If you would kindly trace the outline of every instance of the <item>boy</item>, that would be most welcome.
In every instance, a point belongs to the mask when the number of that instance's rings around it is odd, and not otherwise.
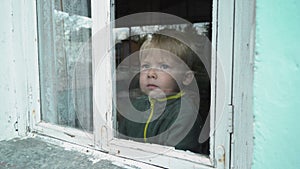
[[[135,119],[124,117],[119,123],[119,132],[123,135],[120,137],[142,142],[173,146],[177,149],[188,150],[195,152],[201,152],[201,146],[198,142],[199,134],[203,125],[203,121],[198,114],[199,102],[198,90],[192,92],[189,88],[196,89],[193,71],[189,70],[194,62],[193,59],[194,55],[190,48],[180,41],[172,37],[164,35],[167,31],[153,34],[151,38],[147,39],[143,44],[140,50],[139,56],[140,62],[140,67],[139,86],[144,95],[134,99],[132,102],[133,106],[138,112],[129,111],[129,116]],[[177,37],[182,36],[182,33],[174,31],[170,32]]]

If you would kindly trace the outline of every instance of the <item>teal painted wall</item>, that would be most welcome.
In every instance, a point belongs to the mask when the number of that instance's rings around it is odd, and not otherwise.
[[[300,162],[299,158],[300,152],[300,69],[300,0],[257,0],[256,21],[257,25],[256,30],[256,53],[254,81],[254,153],[253,169],[281,169],[300,168]]]

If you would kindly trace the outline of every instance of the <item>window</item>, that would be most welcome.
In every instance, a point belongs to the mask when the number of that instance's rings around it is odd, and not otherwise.
[[[139,13],[141,14],[131,15],[131,23],[122,23],[122,18],[116,20],[116,27],[113,31],[115,34],[115,52],[116,68],[115,72],[116,98],[116,106],[117,112],[115,128],[119,131],[119,138],[125,138],[142,142],[151,139],[146,137],[142,139],[142,135],[153,134],[152,143],[167,145],[175,144],[175,142],[179,142],[176,147],[183,149],[188,148],[188,150],[206,155],[209,155],[209,137],[205,135],[205,142],[199,143],[201,129],[209,131],[209,120],[206,121],[208,114],[210,105],[210,81],[209,77],[211,65],[211,44],[210,40],[211,24],[210,17],[207,18],[190,14],[198,18],[204,19],[195,24],[174,16],[161,13]],[[160,102],[159,99],[153,99],[153,113],[150,117],[150,104],[148,100],[151,96],[145,93],[148,87],[140,86],[139,78],[148,67],[143,68],[141,64],[141,44],[148,43],[153,47],[143,47],[151,50],[154,46],[153,55],[163,55],[164,51],[170,52],[180,56],[184,63],[193,74],[194,79],[188,85],[181,85],[180,78],[175,81],[180,89],[172,88],[177,91],[168,92],[170,86],[161,86],[159,77],[155,80],[145,79],[145,83],[152,83],[161,90],[170,97],[180,90],[184,95],[172,101],[168,99],[166,103],[165,111],[158,118],[159,112],[158,106],[165,103],[164,101]],[[154,68],[154,76],[163,72],[173,76],[172,69],[178,71],[181,67],[175,67],[178,63],[174,64],[169,60],[161,66],[169,66],[165,68]],[[172,125],[176,126],[178,122],[183,123],[184,120],[178,121],[175,120],[184,115],[182,118],[188,118],[187,113],[195,111],[195,115],[191,115],[187,125],[181,124],[181,129],[177,127],[172,130]],[[139,18],[152,18],[142,23],[135,22]],[[174,49],[173,45],[177,45],[177,43],[187,48]],[[149,112],[136,111],[136,115],[134,109],[143,109],[144,106]],[[151,66],[149,57],[144,66]],[[196,5],[186,1],[182,1],[188,6]],[[158,63],[165,60],[164,55],[155,59],[162,59]],[[163,131],[161,126],[167,125],[167,122],[169,126]],[[172,109],[171,114],[167,115],[168,109]],[[134,8],[141,9],[141,7],[134,4]],[[138,122],[138,118],[142,118],[144,122]],[[188,130],[192,130],[188,135],[184,136]],[[149,114],[145,117],[138,117],[143,114]],[[183,134],[184,140],[178,136]],[[116,15],[122,11],[115,11]],[[118,9],[120,10],[127,7],[125,6]],[[177,11],[180,6],[175,6]],[[184,103],[186,99],[190,103]],[[197,103],[191,103],[197,99]],[[149,115],[149,123],[146,122]],[[176,58],[170,57],[171,60],[176,59]],[[155,69],[163,71],[156,72]],[[131,103],[133,107],[129,110]],[[126,24],[128,27],[121,27]],[[171,45],[169,46],[159,46],[161,45]],[[171,137],[176,134],[176,138]],[[119,2],[116,2],[118,8]],[[206,122],[206,128],[203,127]],[[163,23],[168,20],[167,24]],[[195,107],[194,111],[191,107]],[[200,6],[195,7],[200,9]],[[176,111],[173,110],[176,106]],[[178,111],[178,116],[175,112]],[[179,112],[185,113],[182,115]],[[174,118],[170,119],[172,115]],[[165,57],[169,58],[166,54]],[[160,50],[156,52],[154,50]],[[158,133],[161,133],[160,137]]]
[[[232,30],[230,24],[233,24],[232,13],[226,13],[231,10],[226,8],[221,2],[215,1],[205,1],[207,9],[203,15],[197,16],[188,10],[196,10],[188,7],[202,5],[190,1],[180,1],[173,3],[162,4],[157,1],[146,2],[142,1],[137,2],[129,1],[115,1],[111,3],[107,2],[106,7],[109,6],[111,23],[107,26],[103,24],[97,27],[93,37],[94,55],[97,67],[94,71],[96,81],[95,86],[97,86],[95,97],[97,101],[95,111],[103,123],[96,124],[101,130],[98,143],[101,148],[113,154],[165,167],[191,166],[212,167],[219,167],[229,162],[229,158],[223,158],[231,156],[229,152],[231,131],[230,123],[231,111],[231,80],[225,79],[225,77],[231,79],[232,69],[232,39],[223,39],[226,37],[232,38]],[[125,117],[119,112],[118,107],[120,102],[119,97],[126,97],[139,96],[141,93],[139,89],[137,80],[138,76],[138,52],[141,44],[148,35],[150,33],[166,28],[172,28],[183,30],[190,24],[186,19],[192,20],[192,24],[191,28],[200,30],[196,34],[207,34],[211,38],[212,46],[212,53],[209,62],[211,67],[210,71],[211,75],[211,92],[209,96],[211,104],[209,117],[208,130],[210,134],[209,143],[209,153],[195,153],[183,150],[174,149],[174,147],[157,144],[146,143],[129,138],[123,138],[120,134],[120,124]],[[142,13],[134,14],[137,12],[159,11],[172,13],[177,11],[179,6],[182,10],[176,16],[158,13]],[[101,16],[97,11],[94,19],[98,21],[107,19],[107,13]],[[212,25],[212,32],[204,27],[210,26],[210,21]],[[102,5],[96,3],[94,8],[100,9]],[[131,105],[130,100],[123,105]],[[128,76],[130,80],[121,81]],[[115,98],[112,103],[108,101],[112,98]],[[184,19],[177,17],[181,15]],[[225,37],[216,36],[220,34]],[[109,42],[105,44],[100,42]],[[121,91],[125,88],[125,92]]]
[[[231,152],[232,122],[232,103],[233,53],[234,1],[226,2],[215,0],[207,0],[199,2],[188,0],[166,1],[115,1],[61,0],[49,1],[43,0],[37,2],[39,66],[40,111],[37,110],[31,113],[31,129],[36,132],[79,144],[90,146],[117,156],[129,158],[159,166],[171,168],[180,167],[219,168],[228,167],[230,163]],[[171,146],[139,142],[121,138],[119,134],[119,123],[121,119],[116,107],[118,103],[117,97],[123,96],[117,91],[122,88],[122,82],[116,81],[118,70],[127,72],[128,68],[135,73],[140,71],[134,67],[124,64],[123,60],[126,56],[138,51],[141,44],[147,34],[167,27],[182,30],[187,29],[188,25],[196,31],[197,35],[204,34],[208,36],[211,41],[211,53],[209,61],[210,85],[210,90],[203,90],[208,93],[205,105],[210,105],[210,112],[208,116],[209,145],[209,151],[198,153],[177,149]],[[141,94],[136,85],[132,82],[130,94],[135,95]],[[129,63],[135,63],[137,59],[128,59]],[[156,12],[143,14],[134,14],[138,12]],[[157,12],[164,12],[169,14],[162,14]],[[198,71],[199,76],[203,75]]]
[[[93,123],[93,109],[92,94],[93,90],[92,81],[92,53],[89,41],[90,41],[92,31],[91,4],[90,0],[79,0],[75,1],[65,0],[55,0],[53,1],[43,0],[37,2],[39,62],[39,73],[41,105],[41,112],[37,117],[36,121],[38,130],[48,133],[58,133],[55,131],[62,131],[62,134],[68,137],[76,138],[76,130],[71,129],[78,129],[82,131],[81,135],[85,138],[89,145],[92,145]]]
[[[42,103],[42,120],[46,122],[92,131],[92,78],[91,76],[92,72],[91,53],[89,50],[81,51],[85,43],[87,43],[91,36],[91,28],[90,7],[88,1],[46,1],[38,1],[40,21],[39,22],[39,44],[40,56],[39,60],[40,66],[40,76]]]

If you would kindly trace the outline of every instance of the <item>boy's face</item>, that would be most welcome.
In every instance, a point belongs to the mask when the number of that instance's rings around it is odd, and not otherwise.
[[[158,50],[150,49],[149,51],[145,52],[145,54],[140,57],[140,71],[141,69],[140,78],[140,87],[143,92],[153,98],[159,98],[177,93],[180,91],[180,87],[183,87],[183,82],[185,79],[186,72],[188,72],[187,66],[185,65],[183,61],[176,56],[168,52],[162,50]]]

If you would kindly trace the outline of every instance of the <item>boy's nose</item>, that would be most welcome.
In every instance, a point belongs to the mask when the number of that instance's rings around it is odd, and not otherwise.
[[[157,79],[157,77],[156,70],[152,68],[150,69],[149,69],[147,74],[147,78],[150,78]]]

